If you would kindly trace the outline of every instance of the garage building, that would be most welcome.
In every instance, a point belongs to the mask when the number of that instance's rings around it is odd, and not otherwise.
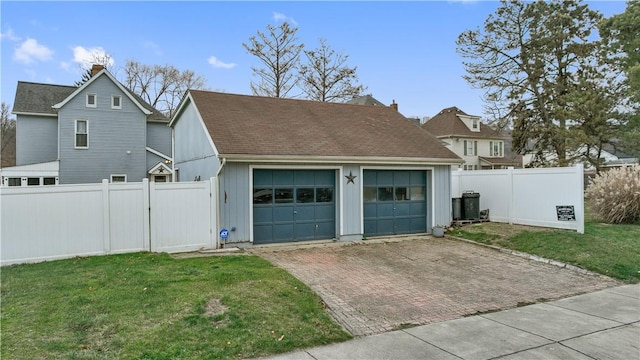
[[[190,181],[215,177],[218,191],[217,215],[219,227],[231,230],[225,244],[232,243],[236,246],[333,239],[343,241],[398,234],[430,233],[433,226],[451,223],[450,165],[462,163],[461,159],[445,147],[434,137],[391,107],[347,104],[241,95],[192,90],[187,93],[171,123],[173,143],[173,167],[178,181]]]

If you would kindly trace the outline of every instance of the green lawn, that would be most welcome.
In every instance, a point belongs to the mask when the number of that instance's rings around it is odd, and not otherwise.
[[[514,225],[491,223],[483,223],[465,226],[459,229],[447,232],[447,234],[487,244],[494,245],[572,264],[596,272],[631,283],[640,283],[640,225],[611,225],[587,219],[585,223],[585,234],[580,234],[575,231],[526,227]]]
[[[139,253],[133,254],[80,258],[35,264],[10,266],[1,268],[0,358],[8,359],[236,359],[262,356],[349,339],[349,335],[336,325],[321,306],[320,300],[310,289],[287,273],[258,257],[250,255],[175,259],[166,254]]]

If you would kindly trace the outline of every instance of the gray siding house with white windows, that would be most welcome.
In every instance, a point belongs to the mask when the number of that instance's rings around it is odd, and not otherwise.
[[[393,108],[228,94],[193,90],[187,93],[171,122],[173,143],[174,171],[179,181],[204,180],[215,176],[218,187],[217,212],[219,229],[229,229],[229,237],[220,244],[246,245],[331,239],[351,241],[369,237],[399,234],[430,233],[433,226],[451,223],[451,202],[450,175],[451,167],[463,161],[427,132],[415,126]]]
[[[17,117],[16,146],[16,166],[2,169],[2,186],[96,183],[103,180],[136,182],[146,178],[157,181],[172,181],[171,160],[171,131],[168,125],[169,119],[128,90],[105,69],[95,66],[93,76],[85,83],[78,87],[22,82],[18,83],[13,112]]]

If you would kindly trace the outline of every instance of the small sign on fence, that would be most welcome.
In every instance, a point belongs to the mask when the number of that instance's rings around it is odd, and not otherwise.
[[[556,207],[557,217],[558,221],[576,221],[575,213],[573,205],[557,205]]]
[[[219,234],[221,239],[223,240],[227,240],[229,236],[229,231],[226,229],[222,229]]]

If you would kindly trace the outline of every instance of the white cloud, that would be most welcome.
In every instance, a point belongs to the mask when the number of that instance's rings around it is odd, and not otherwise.
[[[234,63],[225,63],[221,61],[214,56],[212,56],[208,59],[208,63],[215,68],[219,68],[230,69],[235,67],[237,65]]]
[[[28,64],[32,63],[37,60],[40,61],[45,61],[50,60],[54,52],[45,46],[38,44],[37,40],[31,38],[27,38],[14,52],[14,59],[18,61],[23,63]]]
[[[81,65],[82,68],[87,69],[97,62],[109,66],[113,66],[114,62],[113,58],[101,47],[87,48],[81,46],[77,46],[72,49],[73,51],[73,57],[72,61]]]
[[[274,12],[273,15],[273,19],[277,22],[288,22],[293,25],[296,26],[299,24],[294,19],[283,14],[282,13]]]
[[[14,34],[12,29],[10,28],[4,33],[0,33],[0,39],[7,39],[11,41],[18,41],[22,39]]]

